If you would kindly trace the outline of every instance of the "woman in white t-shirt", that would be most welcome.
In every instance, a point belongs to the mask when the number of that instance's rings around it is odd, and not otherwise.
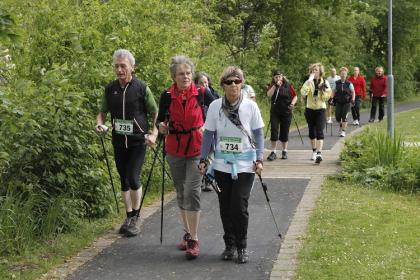
[[[241,87],[244,82],[243,70],[233,66],[224,69],[220,82],[226,96],[212,102],[208,110],[203,138],[201,157],[199,168],[202,175],[206,172],[208,163],[207,158],[213,140],[216,135],[215,157],[211,167],[220,190],[218,194],[220,209],[220,213],[224,231],[225,250],[222,254],[222,260],[232,260],[236,250],[238,254],[237,263],[247,263],[249,259],[247,250],[248,208],[248,201],[256,172],[261,175],[263,167],[262,163],[264,146],[263,131],[264,124],[257,104],[241,94]]]

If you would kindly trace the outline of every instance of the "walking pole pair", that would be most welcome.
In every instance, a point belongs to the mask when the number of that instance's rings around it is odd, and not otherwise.
[[[262,181],[262,178],[260,174],[257,174],[258,176],[262,187],[266,198],[267,203],[269,207],[273,220],[276,227],[277,231],[279,237],[282,238],[282,236],[279,229],[273,212],[270,202],[270,200],[267,193],[267,187],[266,183]]]
[[[102,146],[105,159],[107,166],[108,171],[110,180],[112,187],[113,192],[115,200],[117,212],[119,214],[120,212],[117,199],[115,190],[113,180],[109,163],[106,150],[105,147],[103,138],[104,138],[109,128],[104,125],[101,125],[101,129],[102,128],[104,132],[103,134],[99,136],[101,141]]]
[[[152,148],[156,152],[154,156],[152,164],[150,168],[146,183],[143,193],[142,199],[141,200],[139,209],[138,214],[139,215],[145,198],[147,193],[151,178],[156,161],[158,159],[158,155],[156,154],[159,149],[162,142],[162,138],[159,136],[157,147],[157,149],[156,150]]]

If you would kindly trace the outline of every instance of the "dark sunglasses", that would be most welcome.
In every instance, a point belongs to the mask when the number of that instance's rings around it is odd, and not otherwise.
[[[222,82],[226,85],[232,85],[233,83],[237,85],[243,82],[241,81],[243,80],[237,79],[233,80],[226,80]]]

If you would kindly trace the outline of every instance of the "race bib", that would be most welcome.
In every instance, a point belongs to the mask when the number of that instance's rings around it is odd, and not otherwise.
[[[221,136],[219,140],[219,144],[220,148],[223,153],[242,153],[242,145],[241,138],[239,137],[225,137]]]
[[[127,120],[115,119],[115,132],[119,134],[128,135],[132,135],[133,133],[133,121],[131,120]]]

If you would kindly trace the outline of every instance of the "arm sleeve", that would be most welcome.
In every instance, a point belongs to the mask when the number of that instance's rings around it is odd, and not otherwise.
[[[290,84],[290,95],[292,99],[296,96],[296,93],[294,88],[292,84]]]
[[[165,91],[161,94],[159,104],[159,109],[157,119],[157,123],[163,122],[167,118],[169,111],[169,107],[171,99],[170,94]]]
[[[259,129],[252,130],[253,134],[256,144],[256,148],[257,160],[263,160],[264,144],[263,128],[257,128]]]
[[[362,91],[362,98],[365,99],[366,97],[366,86],[365,79],[363,78],[361,79],[362,83],[361,81]]]
[[[158,108],[152,93],[149,87],[147,85],[146,89],[145,100],[146,109],[148,113],[156,113],[158,110]]]
[[[387,92],[388,86],[387,87],[388,81],[388,80],[386,76],[385,77],[384,82],[384,86],[383,95],[387,96]]]
[[[215,131],[211,131],[206,129],[207,130],[204,130],[201,148],[201,158],[203,159],[207,158],[208,155],[211,149],[213,142],[213,141],[215,138],[216,133]]]
[[[204,105],[208,107],[211,103],[212,102],[216,99],[218,99],[213,94],[209,88],[205,88],[204,97]],[[199,94],[201,94],[200,92]]]
[[[106,100],[106,92],[105,90],[103,95],[102,95],[100,107],[100,112],[105,113],[109,112],[108,111],[108,108]]]
[[[301,95],[303,96],[307,96],[310,90],[308,86],[308,81],[306,81],[303,85],[301,89]]]

